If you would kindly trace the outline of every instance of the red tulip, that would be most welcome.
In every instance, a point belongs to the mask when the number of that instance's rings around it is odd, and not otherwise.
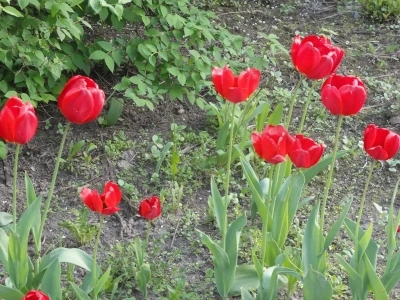
[[[287,155],[289,150],[291,146],[294,141],[294,137],[290,136],[286,129],[281,125],[276,126],[268,125],[261,134],[257,132],[253,133],[251,137],[255,151],[262,158],[268,162],[273,164],[277,164],[282,162],[286,160],[285,156]]]
[[[242,102],[249,98],[252,93],[258,88],[261,74],[260,71],[254,68],[247,68],[245,71],[241,72],[239,76],[235,76],[228,66],[223,67],[225,68],[214,67],[212,71],[212,81],[216,90],[222,97],[231,102],[236,103]]]
[[[21,299],[24,300],[50,300],[50,298],[45,294],[37,290],[31,290]]]
[[[333,73],[337,70],[344,55],[344,50],[338,47],[333,46],[328,38],[322,36],[312,35],[308,36],[303,39],[298,35],[296,35],[291,48],[291,55],[292,61],[297,70],[308,78],[311,79],[321,79]]]
[[[89,189],[85,187],[81,191],[80,195],[84,203],[87,207],[93,211],[98,212],[104,215],[110,215],[120,210],[118,205],[122,198],[122,194],[118,185],[114,182],[108,181],[105,185],[103,194],[99,194],[98,191]]]
[[[5,105],[2,109],[0,113],[0,137],[6,141],[12,143],[25,144],[31,140],[35,134],[38,126],[38,119],[35,113],[34,107],[28,102],[24,103],[22,100],[17,97],[12,97],[7,100]]]
[[[397,229],[397,233],[399,233],[400,231],[400,224]]]
[[[105,98],[105,94],[92,79],[84,76],[77,75],[72,77],[65,85],[58,99],[58,105],[62,113],[67,119],[69,121],[73,123],[82,124],[92,121],[98,117],[104,105]]]
[[[149,219],[147,220],[152,220],[158,217],[161,213],[161,203],[160,199],[156,196],[151,196],[153,197],[145,199],[140,203],[139,210],[139,214],[144,218]]]
[[[366,128],[364,132],[364,148],[368,155],[377,160],[387,160],[395,156],[399,150],[400,146],[400,137],[397,133],[393,132],[388,129],[384,128],[380,128],[373,124],[369,124]]]
[[[295,136],[295,140],[290,149],[288,154],[293,164],[298,168],[308,168],[316,164],[320,159],[324,150],[324,144],[318,144],[310,138],[307,138],[300,134]]]
[[[354,76],[347,76],[335,74],[329,76],[323,84],[321,90],[321,96],[322,102],[327,109],[334,115],[348,116],[357,114],[361,109],[366,101],[367,95],[365,87],[362,81],[358,78]]]

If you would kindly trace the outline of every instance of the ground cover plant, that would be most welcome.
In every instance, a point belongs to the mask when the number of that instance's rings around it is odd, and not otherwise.
[[[240,41],[241,47],[232,52],[230,42],[209,40],[204,46],[204,56],[208,56],[207,74],[198,88],[202,95],[195,101],[175,103],[166,99],[152,105],[123,105],[117,98],[124,98],[120,72],[115,82],[107,82],[110,61],[104,70],[98,67],[90,77],[79,75],[71,77],[66,84],[59,82],[60,92],[53,92],[59,106],[46,105],[32,106],[27,94],[10,94],[0,114],[0,136],[8,145],[4,184],[4,210],[1,214],[1,273],[0,298],[11,299],[213,299],[219,298],[264,299],[298,298],[311,299],[366,299],[372,296],[378,299],[397,298],[396,285],[399,280],[397,234],[399,221],[396,200],[399,181],[396,154],[400,146],[396,117],[399,96],[396,86],[396,68],[390,69],[396,49],[388,43],[385,56],[372,44],[363,44],[371,54],[371,62],[391,73],[391,77],[384,81],[370,73],[373,68],[356,68],[351,63],[357,60],[360,45],[351,40],[341,41],[334,31],[318,23],[315,30],[304,28],[297,34],[292,27],[286,34],[261,33],[256,41],[268,42],[268,48],[253,44],[254,40],[231,35],[232,40]],[[109,20],[114,27],[122,8],[143,8],[144,15],[152,20],[158,12],[168,17],[174,4],[160,1],[107,3],[91,1],[85,9],[98,13],[104,30]],[[290,6],[281,5],[274,8],[257,7],[257,14],[271,10],[278,14],[271,19],[283,25],[277,16],[292,18]],[[180,68],[180,79],[170,72],[170,81],[187,88],[182,78],[193,76]],[[236,14],[236,8],[222,8],[207,2],[220,16]],[[158,19],[150,22],[147,29],[161,30]],[[239,18],[240,30],[255,26]],[[110,111],[99,119],[104,103],[110,103]],[[391,114],[392,126],[381,116],[382,112]],[[305,6],[291,1],[291,7],[301,10]],[[152,78],[152,70],[146,67],[143,76]],[[82,9],[86,2],[67,4]],[[200,1],[189,15],[204,7]],[[12,172],[7,171],[7,162],[15,166]],[[19,1],[17,11],[29,2]],[[6,14],[18,14],[8,6]],[[53,150],[62,142],[56,158]],[[252,14],[248,20],[261,24]],[[335,12],[340,14],[342,6],[335,6]],[[203,111],[190,106],[190,102],[198,105]],[[143,39],[143,25],[137,32]],[[148,108],[155,109],[156,115],[151,114]],[[286,48],[277,40],[285,40]],[[215,46],[225,49],[218,53]]]

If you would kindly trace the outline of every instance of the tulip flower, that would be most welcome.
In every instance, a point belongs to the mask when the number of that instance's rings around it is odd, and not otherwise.
[[[31,290],[21,299],[24,300],[50,300],[50,298],[45,294],[37,290]]]
[[[231,102],[236,103],[242,102],[248,99],[253,92],[258,88],[261,74],[260,71],[254,68],[249,68],[242,72],[241,72],[239,76],[235,76],[228,66],[223,67],[225,68],[214,67],[212,71],[212,81],[216,90],[222,97]]]
[[[151,196],[153,197],[145,199],[140,203],[139,210],[139,215],[146,219],[151,220],[152,220],[158,217],[161,213],[161,203],[160,199],[156,196]]]
[[[366,128],[364,132],[364,148],[368,155],[377,160],[387,160],[395,156],[399,150],[400,146],[400,137],[397,133],[393,132],[388,129],[379,127],[373,124],[369,124]]]
[[[87,207],[93,211],[98,212],[104,215],[110,215],[120,210],[118,205],[122,198],[122,194],[118,185],[114,182],[108,181],[105,185],[103,194],[99,194],[98,191],[87,188],[86,187],[82,189],[80,195],[84,203]]]
[[[324,144],[318,144],[310,138],[307,138],[300,134],[297,135],[295,135],[295,141],[291,146],[288,154],[293,164],[298,168],[308,168],[316,164],[320,159],[324,150]]]
[[[334,74],[329,77],[326,80],[323,84],[321,90],[321,99],[324,106],[334,115],[350,116],[358,113],[361,109],[366,101],[367,95],[365,87],[362,81],[357,77]]]
[[[268,125],[262,132],[261,134],[257,132],[253,133],[251,137],[255,151],[262,158],[268,162],[272,164],[278,164],[286,160],[286,156],[290,148],[294,141],[294,137],[290,136],[286,129],[281,125],[276,126]]]
[[[31,140],[35,134],[38,126],[38,119],[35,113],[34,108],[32,104],[28,102],[24,103],[22,100],[17,97],[12,97],[7,100],[5,105],[2,109],[0,113],[0,137],[6,141],[12,143],[25,144]]]
[[[303,39],[298,35],[296,35],[291,48],[291,56],[293,64],[299,72],[303,74],[310,79],[322,79],[333,73],[337,70],[344,55],[344,50],[338,47],[333,46],[328,38],[322,36],[312,35],[308,36]]]
[[[90,122],[97,118],[103,108],[105,99],[105,94],[92,79],[84,76],[77,75],[72,77],[65,85],[58,99],[58,106],[62,113],[67,119],[69,121],[73,123],[82,124]]]

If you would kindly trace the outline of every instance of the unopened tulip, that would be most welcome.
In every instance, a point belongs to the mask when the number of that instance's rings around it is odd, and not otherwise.
[[[99,115],[104,106],[105,94],[91,78],[78,75],[71,78],[64,87],[58,99],[58,106],[62,113],[67,119],[69,121],[73,123],[82,124],[95,120]]]
[[[295,136],[295,141],[291,146],[288,154],[293,164],[298,168],[309,168],[316,164],[320,159],[324,150],[324,144],[318,144],[310,138],[307,138],[300,134]]]
[[[358,113],[366,102],[367,94],[364,84],[358,77],[334,74],[329,77],[326,80],[323,84],[321,90],[321,99],[324,106],[334,115],[350,116]]]
[[[273,164],[277,164],[282,162],[286,160],[286,156],[291,146],[294,141],[294,137],[290,136],[286,129],[281,125],[276,126],[272,125],[268,125],[262,132],[261,134],[257,132],[252,133],[251,137],[255,151],[262,158],[268,162]]]
[[[21,300],[50,300],[50,299],[47,295],[40,291],[36,290],[32,290],[28,292]]]
[[[161,213],[161,203],[160,199],[156,196],[151,196],[153,197],[145,199],[140,203],[139,210],[139,215],[146,219],[151,220],[152,220],[158,217]]]
[[[298,35],[296,35],[291,48],[291,55],[292,61],[297,70],[308,78],[311,79],[322,79],[333,73],[337,70],[344,55],[344,50],[338,47],[333,46],[328,38],[322,36],[312,35],[308,36],[303,39]]]
[[[91,210],[100,213],[104,215],[110,215],[120,210],[118,206],[122,198],[122,194],[118,185],[114,182],[108,181],[105,185],[103,194],[99,194],[98,191],[87,188],[86,187],[82,189],[80,195],[85,205]]]
[[[0,113],[0,137],[6,141],[12,143],[25,144],[31,140],[35,134],[38,126],[38,119],[35,113],[34,107],[28,102],[24,103],[22,100],[17,97],[12,97],[8,99],[5,105],[2,109]]]
[[[225,68],[214,67],[212,71],[212,81],[217,92],[225,99],[231,102],[236,103],[242,102],[248,99],[253,92],[258,88],[261,74],[260,71],[254,68],[249,68],[242,72],[241,72],[239,76],[235,76],[228,66],[223,67]]]
[[[400,146],[400,136],[396,133],[385,128],[381,128],[373,124],[369,124],[366,128],[364,132],[364,148],[368,155],[377,160],[387,160],[392,158],[396,155],[399,150]]]

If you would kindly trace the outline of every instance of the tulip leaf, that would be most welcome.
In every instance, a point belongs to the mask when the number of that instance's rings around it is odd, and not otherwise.
[[[106,123],[107,126],[111,126],[115,125],[118,121],[118,120],[122,113],[123,109],[124,102],[122,98],[114,98],[114,96],[111,100],[110,106],[109,110],[105,119]]]
[[[287,178],[281,187],[277,195],[274,200],[274,208],[272,220],[272,226],[271,230],[273,239],[277,242],[278,247],[281,248],[284,244],[291,224],[295,215],[302,192],[304,184],[304,177],[302,173],[297,173]]]
[[[217,223],[217,225],[221,233],[224,231],[227,225],[226,223],[227,205],[225,202],[227,202],[227,199],[224,200],[221,196],[216,183],[214,177],[211,177],[211,196],[213,208]]]
[[[47,294],[53,300],[62,300],[61,281],[61,269],[60,262],[56,258],[47,268],[41,282],[41,290]]]
[[[281,252],[279,247],[275,240],[273,238],[270,232],[268,232],[266,238],[266,249],[269,249],[266,251],[265,258],[265,262],[264,262],[266,266],[271,266],[275,265],[276,258],[280,255]]]
[[[234,274],[227,274],[226,270],[229,268],[229,258],[226,252],[217,244],[206,234],[202,232],[197,230],[200,234],[201,240],[203,244],[205,244],[210,251],[212,255],[214,265],[214,269],[215,283],[219,294],[223,297],[227,297],[228,293],[232,286],[233,282],[233,279],[231,283],[228,281],[231,281],[230,277],[234,278]]]
[[[169,152],[169,150],[173,144],[172,142],[168,142],[168,143],[164,145],[161,152],[160,152],[156,167],[155,172],[157,174],[159,173],[161,166],[161,165],[164,160],[166,156]]]
[[[3,229],[0,228],[0,261],[2,264],[5,270],[9,273],[8,266],[8,248],[9,238]]]
[[[0,228],[3,227],[7,226],[8,224],[12,223],[13,219],[12,215],[8,213],[4,212],[0,212]]]
[[[243,124],[249,124],[256,116],[257,118],[261,115],[259,114],[264,114],[269,112],[269,107],[270,103],[266,102],[262,102],[264,103],[260,103],[256,108],[254,108],[246,114],[242,123]],[[265,121],[266,120],[264,120],[263,125]],[[266,116],[265,117],[266,119]]]
[[[396,184],[393,190],[392,198],[390,207],[388,215],[388,222],[386,228],[388,239],[388,244],[387,249],[388,247],[387,253],[388,251],[387,260],[387,265],[390,265],[391,260],[393,254],[396,247],[396,237],[400,214],[398,214],[398,217],[395,223],[393,219],[395,214],[394,213],[394,202],[396,198],[397,195],[400,182],[400,178]]]
[[[318,223],[318,215],[320,204],[318,201],[314,206],[310,214],[306,224],[303,240],[302,249],[302,254],[303,270],[304,274],[307,274],[309,270],[309,266],[312,266],[312,269],[318,269],[324,271],[325,263],[320,260],[325,260],[325,256],[319,256],[323,248],[323,236],[320,227]]]
[[[379,300],[387,300],[389,299],[385,289],[383,285],[376,272],[375,268],[371,263],[368,258],[368,257],[365,253],[362,258],[367,274],[372,291],[374,295],[374,299]]]
[[[34,188],[33,184],[27,172],[25,172],[25,182],[26,196],[27,206],[29,207],[37,198]],[[41,214],[39,213],[37,217],[37,220],[32,227],[32,233],[35,245],[40,247],[41,242],[38,240],[40,236],[40,232],[41,218]]]
[[[254,299],[250,293],[245,288],[241,288],[241,294],[240,292],[241,298],[241,300],[254,300]]]
[[[9,265],[8,263],[9,271],[9,275],[12,282],[14,286],[18,289],[20,289],[24,287],[27,281],[29,271],[27,242],[27,240],[25,244],[22,243],[22,239],[20,239],[18,233],[12,230],[10,230],[8,245],[8,249]]]
[[[389,294],[394,287],[396,286],[400,279],[400,252],[397,252],[392,258],[389,265],[389,261],[386,267],[385,271],[382,277],[382,283],[385,287],[386,292]]]
[[[291,269],[282,267],[273,266],[263,271],[263,292],[261,298],[262,299],[275,300],[277,297],[277,292],[282,286],[287,284],[287,278],[280,275],[290,275],[295,276],[301,280],[301,276],[297,272]]]
[[[310,266],[306,275],[303,280],[303,288],[304,300],[328,300],[332,299],[333,292],[330,284],[328,280],[320,273],[316,271]]]
[[[37,199],[32,202],[22,215],[19,220],[17,224],[17,232],[19,236],[21,244],[23,245],[27,245],[28,241],[29,233],[30,229],[38,222],[40,214],[40,209],[42,197],[40,195]],[[26,254],[28,252],[25,252],[25,256]]]
[[[265,122],[266,124],[267,119],[270,109],[270,105],[269,103],[265,103],[262,108],[262,112],[256,117],[256,130],[257,132],[261,132],[263,129]]]
[[[283,113],[283,103],[279,103],[275,108],[274,110],[269,117],[268,120],[267,124],[270,125],[277,125],[281,123],[281,121]]]
[[[76,295],[78,300],[91,300],[91,298],[81,289],[74,283],[72,282],[70,282],[71,286],[74,291]]]
[[[217,139],[216,144],[216,148],[217,150],[222,149],[222,150],[225,148],[227,139],[228,139],[229,133],[230,122],[229,120],[225,122],[219,130]]]
[[[257,287],[259,283],[257,272],[254,265],[242,265],[236,267],[234,281],[232,288],[229,293],[232,296],[236,296],[241,294],[241,289],[251,290],[255,290]]]
[[[255,201],[259,213],[262,221],[266,223],[267,217],[267,208],[263,200],[263,194],[262,189],[260,185],[259,180],[257,176],[251,166],[246,159],[243,153],[240,149],[236,147],[236,150],[240,153],[241,159],[241,163],[243,167],[243,171],[252,196],[253,201]]]
[[[111,266],[109,266],[105,273],[102,275],[96,283],[93,293],[96,295],[100,294],[99,293],[104,287],[106,283],[110,276]]]
[[[93,267],[93,261],[92,257],[85,252],[79,249],[75,248],[64,248],[60,247],[52,251],[43,257],[40,266],[40,270],[46,269],[54,260],[58,259],[60,263],[71,263],[78,266],[83,268],[89,271],[91,271]]]
[[[25,296],[20,291],[3,285],[0,285],[0,298],[6,300],[19,300],[23,298]]]
[[[305,184],[306,184],[317,175],[331,164],[332,158],[332,153],[328,155],[324,156],[318,163],[310,168],[309,168],[303,172],[305,179]],[[340,158],[347,154],[350,150],[339,150],[336,155],[336,159]]]
[[[341,227],[344,221],[349,210],[353,200],[352,194],[349,198],[349,199],[347,204],[342,211],[341,214],[338,219],[335,223],[331,228],[325,238],[325,240],[323,252],[326,251],[331,244]],[[319,254],[322,255],[323,253]]]

